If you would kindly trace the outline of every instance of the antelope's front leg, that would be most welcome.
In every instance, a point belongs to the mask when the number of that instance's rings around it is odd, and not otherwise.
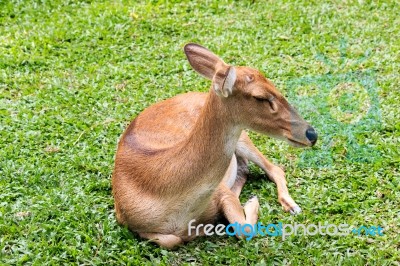
[[[264,158],[269,164],[269,166],[268,170],[264,170],[267,174],[270,180],[274,182],[276,184],[278,192],[278,200],[280,204],[281,204],[285,211],[289,212],[294,215],[300,213],[301,209],[292,198],[289,193],[288,191],[287,184],[284,171],[279,167],[274,165]]]
[[[236,150],[236,155],[246,158],[254,163],[264,170],[271,181],[272,181],[276,184],[278,192],[278,200],[281,205],[285,211],[289,212],[294,215],[300,213],[301,209],[292,198],[288,192],[287,183],[284,171],[280,167],[276,166],[267,160],[263,155],[254,145],[250,139],[244,131],[243,131],[238,142]]]

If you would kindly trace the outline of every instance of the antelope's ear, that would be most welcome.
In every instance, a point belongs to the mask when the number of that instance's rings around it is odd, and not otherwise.
[[[206,78],[213,81],[213,88],[217,94],[221,97],[227,97],[232,94],[233,87],[236,80],[236,72],[235,68],[228,65],[221,59],[216,55],[204,47],[194,43],[190,43],[185,45],[184,50],[188,60],[193,69],[200,74]]]
[[[233,90],[236,79],[236,72],[235,67],[231,66],[227,66],[225,67],[221,67],[223,68],[217,70],[215,75],[214,76],[212,85],[216,93],[221,97],[227,97],[231,95]]]
[[[194,70],[206,78],[212,80],[216,72],[216,69],[220,66],[226,65],[219,57],[204,47],[200,45],[193,43],[189,43],[184,46],[184,51],[190,64]]]

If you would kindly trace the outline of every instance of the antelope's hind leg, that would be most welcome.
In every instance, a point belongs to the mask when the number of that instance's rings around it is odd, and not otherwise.
[[[249,173],[248,165],[248,161],[246,158],[236,155],[237,161],[237,174],[235,182],[231,190],[235,195],[239,198],[241,192],[247,180],[247,177]],[[246,220],[249,224],[253,224],[257,223],[258,218],[259,204],[257,196],[252,196],[248,200],[243,207],[244,212]]]
[[[253,225],[257,223],[258,217],[259,205],[258,198],[255,196],[251,197],[243,207],[242,206],[236,194],[228,187],[225,184],[221,183],[218,188],[216,194],[217,199],[220,212],[223,214],[230,224],[238,223],[242,225],[249,224]],[[239,238],[244,238],[247,237],[239,232],[235,235]],[[246,227],[243,228],[247,231],[246,232],[250,233],[251,229]]]
[[[150,242],[154,242],[162,247],[169,249],[173,249],[178,247],[179,245],[183,244],[183,239],[175,235],[170,234],[150,233],[139,233],[140,237],[150,240]]]
[[[257,223],[259,206],[258,198],[254,196],[249,199],[243,208],[239,200],[239,196],[244,185],[247,179],[248,169],[248,163],[247,159],[239,156],[233,155],[230,165],[224,177],[223,182],[220,183],[214,196],[214,201],[217,205],[220,213],[224,215],[228,222],[232,224],[236,222],[242,225],[247,224],[253,225]],[[246,235],[237,234],[237,238],[244,238]],[[245,228],[248,233],[251,228]]]

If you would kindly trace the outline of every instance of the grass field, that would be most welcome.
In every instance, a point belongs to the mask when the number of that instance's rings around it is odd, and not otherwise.
[[[177,2],[151,1],[140,3],[133,1],[5,1],[0,1],[0,265],[17,264],[49,265],[72,264],[92,265],[182,264],[205,265],[400,265],[400,153],[400,75],[400,5],[394,1],[336,1],[322,4],[317,1],[189,1]],[[265,224],[276,222],[314,224],[320,223],[378,226],[385,228],[383,236],[352,235],[344,236],[291,236],[284,240],[278,237],[259,237],[247,242],[229,236],[200,238],[174,251],[168,251],[141,240],[126,229],[116,224],[110,182],[117,142],[127,124],[142,110],[153,103],[186,91],[207,91],[210,83],[196,74],[190,67],[182,51],[186,42],[197,42],[209,48],[233,65],[247,65],[260,69],[298,107],[299,111],[319,132],[321,138],[315,148],[307,150],[296,149],[281,141],[253,133],[251,137],[262,152],[275,163],[285,167],[291,195],[303,209],[302,215],[292,216],[283,212],[277,200],[276,188],[257,167],[251,166],[251,177],[242,194],[242,203],[252,194],[258,195],[261,204],[260,221]]]

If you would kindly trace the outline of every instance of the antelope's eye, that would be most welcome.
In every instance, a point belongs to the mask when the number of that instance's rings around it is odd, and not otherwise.
[[[272,103],[275,98],[276,97],[272,96],[268,98],[266,98],[258,96],[252,96],[258,101],[263,102],[268,101],[266,102]]]
[[[275,109],[275,105],[273,101],[274,101],[275,97],[274,96],[268,97],[270,98],[265,98],[257,96],[252,96],[259,102],[268,102],[270,107],[274,112]]]
[[[253,96],[253,99],[254,97],[257,101],[261,102],[268,101],[268,99],[256,96]]]

